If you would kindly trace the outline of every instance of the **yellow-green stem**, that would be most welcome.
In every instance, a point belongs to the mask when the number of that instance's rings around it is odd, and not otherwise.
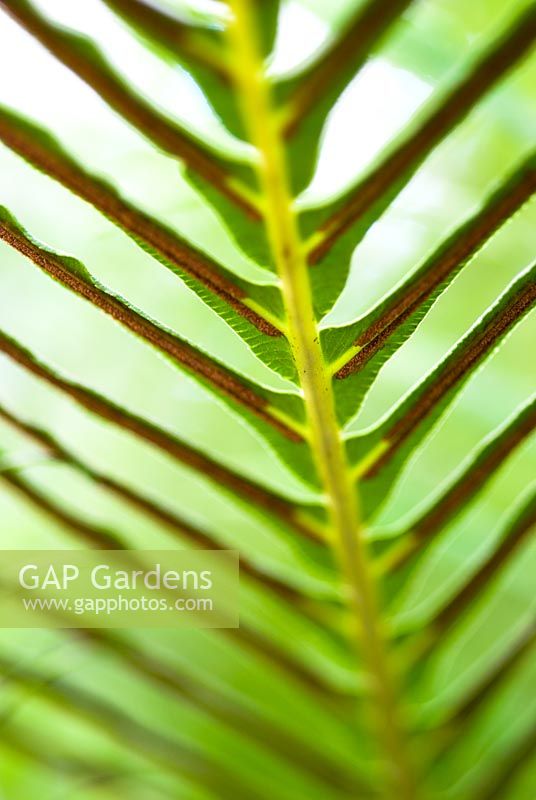
[[[314,311],[305,249],[299,234],[280,135],[257,41],[256,21],[251,0],[231,0],[233,19],[229,31],[235,69],[235,80],[250,137],[259,152],[258,173],[264,200],[265,223],[281,281],[286,312],[289,338],[301,382],[310,430],[310,444],[324,487],[333,533],[333,541],[347,582],[356,625],[356,634],[369,672],[378,730],[389,767],[388,794],[394,800],[415,800],[416,788],[407,750],[406,739],[400,719],[397,694],[391,674],[373,578],[359,522],[358,502],[335,409],[330,371],[323,358]]]

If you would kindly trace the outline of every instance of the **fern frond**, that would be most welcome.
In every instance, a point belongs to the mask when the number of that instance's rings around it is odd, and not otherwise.
[[[536,428],[536,400],[532,399],[514,414],[498,431],[494,431],[468,460],[458,474],[424,512],[411,522],[409,527],[390,532],[390,536],[396,537],[396,543],[379,558],[383,571],[395,572],[427,547],[455,515],[463,511],[466,504],[473,501],[512,453],[529,437]]]
[[[44,130],[13,111],[0,106],[0,139],[31,164],[95,207],[123,230],[167,268],[177,272],[184,281],[212,307],[216,309],[239,333],[247,321],[261,332],[276,338],[282,333],[274,324],[262,316],[263,311],[274,320],[282,309],[275,290],[266,286],[257,286],[244,281],[187,242],[175,232],[122,198],[110,184],[91,174],[70,157],[54,138]],[[251,305],[243,301],[249,293]],[[260,314],[250,305],[263,308]]]
[[[349,189],[328,207],[304,213],[302,217],[302,229],[310,235],[308,260],[311,265],[316,265],[312,278],[317,282],[316,299],[318,313],[323,314],[329,310],[341,289],[347,274],[351,254],[366,233],[413,176],[424,161],[440,141],[465,119],[478,102],[528,53],[536,35],[536,14],[530,6],[495,45],[436,104],[423,121],[407,131],[401,142],[390,151],[367,176]],[[330,274],[329,282],[326,277],[326,271]]]
[[[243,406],[291,441],[298,442],[302,440],[300,433],[283,422],[271,413],[271,406],[280,407],[280,398],[276,393],[265,390],[261,393],[251,382],[219,364],[168,329],[158,324],[130,305],[121,297],[107,289],[94,279],[85,266],[75,259],[57,254],[37,243],[4,208],[0,207],[0,238],[31,260],[41,269],[64,286],[91,303],[125,327],[179,364],[205,383],[215,388],[224,395]]]
[[[372,431],[349,438],[348,445],[351,459],[356,465],[356,477],[360,476],[363,502],[368,516],[386,499],[389,490],[409,456],[421,442],[432,426],[449,405],[473,372],[494,350],[501,341],[533,308],[536,297],[536,265],[529,268],[509,286],[493,306],[452,349],[437,367],[414,388],[408,396]]]
[[[0,670],[4,690],[0,745],[16,762],[0,769],[0,788],[15,799],[62,790],[85,800],[125,793],[134,800],[179,797],[189,800],[347,800],[358,797],[382,800],[526,800],[533,744],[535,495],[527,480],[534,451],[536,411],[529,366],[536,278],[528,236],[536,178],[526,114],[536,21],[533,4],[520,0],[515,8],[457,13],[408,0],[344,0],[343,5],[246,0],[177,9],[165,0],[103,0],[90,9],[49,8],[39,0],[0,0],[6,31],[60,77],[62,65],[101,100],[131,174],[112,166],[117,188],[85,163],[108,164],[101,140],[84,142],[64,123],[77,104],[53,118],[37,73],[26,86],[13,67],[0,100],[0,157],[7,168],[0,201],[1,301],[0,502],[5,547],[44,544],[120,550],[130,563],[140,564],[139,547],[238,549],[241,574],[240,627],[211,630],[63,630],[0,632]],[[345,188],[321,199],[332,129],[342,113],[371,146],[374,109],[407,116],[407,107],[392,106],[369,62],[378,58],[394,74],[393,58],[414,74],[398,72],[395,83],[410,95],[421,79],[442,78],[416,115],[359,174],[344,175]],[[438,165],[450,174],[425,214],[412,209],[412,191],[426,183],[429,158],[453,135],[463,155]],[[174,84],[177,69],[207,122],[192,123],[140,87],[157,75],[159,98]],[[325,34],[285,64],[291,38],[302,34],[300,20]],[[129,71],[128,52],[104,56],[113,42],[129,44],[150,69],[139,81]],[[378,95],[354,104],[347,91],[353,80]],[[160,169],[146,182],[155,197],[141,197],[136,169]],[[36,88],[44,95],[32,121],[12,107],[32,109]],[[403,216],[388,208],[405,189],[409,198]],[[87,36],[93,11],[111,26]],[[161,271],[136,276],[135,262]],[[80,346],[91,337],[91,360]],[[336,168],[347,166],[342,146]]]
[[[31,34],[39,40],[52,54],[96,91],[109,105],[163,151],[184,161],[190,168],[208,181],[250,217],[258,218],[258,211],[251,199],[252,193],[242,186],[242,180],[247,186],[249,169],[245,166],[231,164],[185,128],[169,120],[129,87],[115,72],[95,46],[86,38],[63,30],[51,23],[26,0],[2,0],[1,7]]]
[[[159,767],[176,774],[180,777],[186,777],[195,784],[215,788],[223,781],[227,787],[222,796],[229,799],[236,796],[233,792],[252,791],[249,787],[245,790],[231,775],[227,776],[223,768],[198,755],[176,741],[168,739],[156,732],[143,727],[118,708],[106,704],[93,695],[78,688],[71,687],[66,682],[48,678],[30,669],[9,661],[0,654],[0,667],[4,676],[17,683],[41,694],[51,703],[72,713],[78,714],[108,735],[128,742],[130,746],[144,758],[148,758]]]
[[[211,480],[241,495],[249,501],[271,511],[292,524],[294,516],[294,508],[284,499],[244,478],[184,443],[175,436],[149,421],[126,410],[97,392],[62,377],[36,358],[25,348],[4,332],[0,332],[0,350],[24,368],[66,394],[78,403],[93,413],[156,446],[178,461],[205,475]]]
[[[380,40],[410,4],[411,0],[367,0],[353,15],[342,34],[309,65],[295,77],[282,82],[275,87],[276,95],[283,107],[283,132],[288,141],[289,165],[294,192],[299,192],[309,181],[315,164],[321,131],[326,117],[353,78],[369,57]]]
[[[73,467],[97,484],[167,527],[181,540],[187,542],[192,546],[210,550],[223,548],[218,540],[175,512],[163,506],[148,496],[140,492],[96,469],[69,450],[55,437],[47,431],[25,421],[0,404],[0,418],[42,447],[52,458]],[[296,606],[300,606],[305,596],[302,592],[257,566],[242,554],[239,559],[241,573],[251,578]],[[43,496],[31,489],[32,494],[38,495],[36,504],[48,512],[52,510],[54,516],[60,516],[65,511],[60,506],[54,507]],[[66,517],[63,522],[76,531],[86,532],[86,524],[81,518],[66,513]],[[124,545],[116,535],[109,532],[109,540],[111,549],[123,549]],[[10,477],[9,470],[2,470],[2,477]],[[94,538],[101,536],[99,529],[95,528]],[[88,531],[93,531],[93,526],[87,526]]]

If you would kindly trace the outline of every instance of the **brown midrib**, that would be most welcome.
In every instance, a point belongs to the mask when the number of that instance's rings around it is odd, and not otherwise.
[[[485,241],[531,197],[536,188],[536,171],[530,169],[506,197],[502,197],[474,221],[473,225],[442,254],[438,257],[430,268],[409,290],[404,296],[394,302],[390,308],[361,334],[354,343],[362,349],[334,374],[337,379],[343,379],[363,368],[391,336],[432,294],[434,290],[482,246]]]
[[[54,255],[43,250],[4,223],[0,222],[0,238],[34,262],[45,272],[100,309],[137,335],[174,359],[197,376],[200,376],[225,394],[251,411],[272,427],[294,442],[303,441],[300,435],[266,412],[267,400],[254,392],[247,386],[189,345],[124,304],[121,300],[96,285],[86,281],[67,269]]]
[[[106,217],[118,225],[137,241],[153,249],[168,262],[191,275],[229,305],[240,315],[266,335],[277,337],[282,336],[281,331],[246,305],[243,300],[246,295],[244,290],[221,275],[216,264],[207,256],[203,255],[193,247],[182,242],[162,225],[117,196],[98,179],[87,175],[73,163],[59,157],[11,126],[5,123],[0,113],[0,137],[5,144],[35,166],[96,208]]]
[[[414,171],[444,134],[452,129],[465,115],[479,98],[492,86],[494,81],[516,63],[530,47],[534,40],[536,18],[526,13],[512,33],[506,38],[474,68],[473,72],[458,86],[454,88],[440,107],[371,174],[357,188],[348,201],[321,226],[326,233],[325,237],[309,256],[309,260],[312,265],[321,260],[331,248],[333,244],[354,222],[368,211],[408,170]]]
[[[372,479],[391,460],[403,443],[418,425],[423,421],[449,390],[467,374],[478,359],[491,349],[494,344],[519,318],[530,306],[536,297],[536,284],[532,284],[524,288],[506,307],[499,316],[489,321],[486,328],[475,341],[466,346],[465,352],[459,355],[457,360],[444,366],[442,373],[434,384],[427,388],[408,411],[384,435],[389,444],[388,448],[366,473],[361,480]]]

